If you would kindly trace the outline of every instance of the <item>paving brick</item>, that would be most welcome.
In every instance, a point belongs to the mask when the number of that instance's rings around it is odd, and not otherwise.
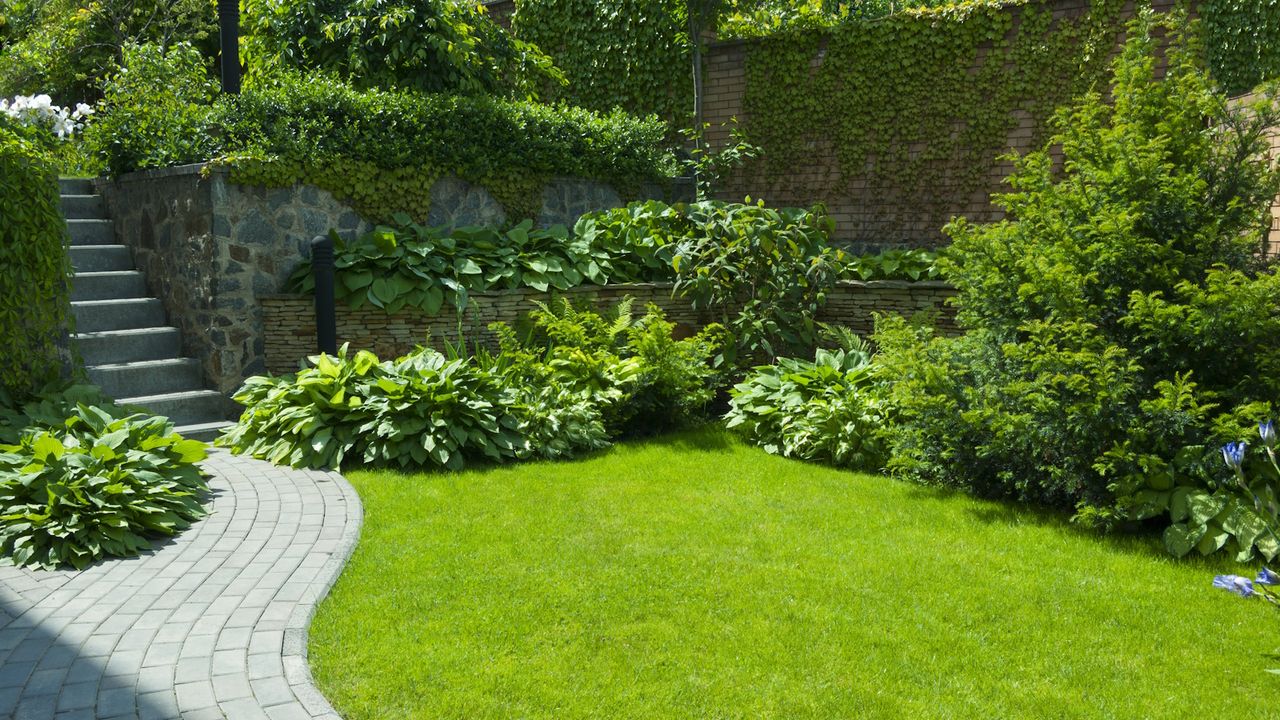
[[[289,470],[215,451],[206,464],[215,493],[209,517],[138,558],[107,560],[80,572],[39,572],[0,566],[0,718],[140,718],[144,720],[218,718],[337,718],[336,714],[310,681],[305,662],[305,620],[354,545],[361,516],[358,498],[344,480],[332,473]]]

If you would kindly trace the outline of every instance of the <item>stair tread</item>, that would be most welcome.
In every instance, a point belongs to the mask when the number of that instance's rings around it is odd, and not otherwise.
[[[106,305],[116,303],[138,303],[159,304],[159,299],[152,297],[136,297],[134,298],[122,298],[98,300],[75,300],[71,301],[72,306],[89,306]]]
[[[224,420],[201,423],[192,423],[184,425],[175,426],[175,431],[182,435],[191,432],[217,430],[235,425],[234,421]]]
[[[79,332],[71,334],[72,339],[124,337],[135,335],[162,333],[174,333],[178,332],[178,328],[170,326],[155,326],[151,327],[134,328],[115,330],[108,330],[84,332]]]
[[[177,357],[158,359],[133,361],[121,363],[114,363],[86,366],[86,370],[113,370],[131,368],[156,368],[170,366],[183,366],[198,365],[198,361],[192,358]]]
[[[82,272],[75,272],[73,276],[80,277],[134,277],[143,276],[143,272],[135,269],[129,270],[92,271]]]
[[[117,404],[141,405],[151,402],[166,400],[193,399],[215,397],[222,397],[221,393],[211,390],[189,390],[146,396],[140,396],[117,399]]]

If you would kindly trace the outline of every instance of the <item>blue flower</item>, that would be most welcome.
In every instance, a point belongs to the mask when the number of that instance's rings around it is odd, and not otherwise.
[[[1271,419],[1260,422],[1258,426],[1263,445],[1268,448],[1274,447],[1276,440],[1276,431],[1274,423]]]
[[[1254,582],[1261,585],[1273,586],[1280,584],[1280,576],[1267,568],[1263,567]]]
[[[1219,575],[1214,578],[1212,585],[1217,588],[1223,589],[1234,593],[1246,598],[1251,597],[1254,593],[1253,582],[1247,578],[1235,575]]]
[[[1240,441],[1228,443],[1222,447],[1222,453],[1224,460],[1228,466],[1237,471],[1240,471],[1244,460],[1245,452],[1247,448],[1247,443]]]

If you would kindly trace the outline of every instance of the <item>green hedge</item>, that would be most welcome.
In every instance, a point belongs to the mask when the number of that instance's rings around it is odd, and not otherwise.
[[[0,340],[5,348],[6,360],[0,367],[0,388],[16,397],[24,397],[60,371],[62,364],[59,342],[69,325],[69,267],[65,245],[66,226],[60,211],[57,177],[52,165],[40,150],[0,124],[0,311]]]
[[[625,193],[646,182],[663,180],[675,174],[675,161],[663,143],[665,127],[657,120],[484,97],[357,89],[333,78],[280,75],[249,84],[238,98],[212,94],[198,51],[180,46],[164,52],[147,45],[126,50],[124,71],[106,83],[106,98],[86,136],[112,174],[223,158],[236,182],[278,186],[304,181],[332,191],[369,217],[385,221],[397,210],[425,220],[431,184],[440,176],[454,176],[489,187],[511,216],[527,215],[531,207],[540,206],[540,192],[547,179],[556,176],[578,176],[606,182]]]

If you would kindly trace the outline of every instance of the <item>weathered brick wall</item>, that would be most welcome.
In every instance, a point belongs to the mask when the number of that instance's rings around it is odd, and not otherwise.
[[[1013,170],[1010,162],[997,160],[998,153],[991,154],[984,187],[974,193],[941,172],[924,197],[841,167],[829,141],[815,140],[808,161],[766,178],[759,173],[739,173],[729,179],[720,195],[726,200],[739,200],[748,195],[774,205],[807,205],[824,202],[836,222],[836,240],[860,250],[888,246],[933,246],[945,243],[940,227],[950,216],[964,216],[979,222],[999,220],[1003,213],[990,203],[991,193],[1009,190],[1003,179]],[[756,42],[738,40],[712,45],[707,56],[704,119],[713,126],[709,138],[714,145],[726,141],[727,133],[721,126],[735,118],[749,135],[751,119],[744,107],[747,62]],[[1020,111],[1002,152],[1032,150],[1038,127],[1030,113]],[[1089,0],[1032,0],[1052,12],[1055,22],[1078,17],[1089,11]],[[1009,38],[1018,32],[1022,8],[1010,6],[1014,21]],[[990,45],[979,48],[974,61],[974,70],[985,62]],[[1152,3],[1158,11],[1168,11],[1174,4],[1173,0],[1156,0]],[[826,47],[820,46],[812,64],[816,68],[824,61]],[[1126,19],[1134,14],[1131,3],[1122,14]],[[1117,48],[1122,37],[1117,32]]]
[[[469,348],[479,344],[493,349],[496,339],[487,325],[500,321],[513,324],[533,308],[532,300],[550,301],[550,295],[533,291],[505,291],[472,295],[465,314],[429,317],[413,308],[390,315],[375,307],[352,309],[340,304],[337,310],[337,335],[339,343],[349,343],[353,349],[367,349],[386,359],[404,354],[420,344],[441,345],[442,341],[465,341]],[[912,283],[884,281],[867,283],[847,281],[833,290],[819,319],[828,323],[845,325],[863,334],[871,332],[875,312],[911,315],[923,311],[937,314],[938,324],[945,332],[955,333],[954,310],[947,302],[956,292],[943,282]],[[264,317],[266,370],[277,374],[295,371],[304,358],[316,353],[314,304],[311,296],[278,295],[261,298]],[[694,310],[687,299],[672,296],[671,284],[639,284],[601,287],[583,286],[556,294],[576,304],[585,300],[601,310],[629,296],[634,298],[637,314],[649,303],[657,304],[683,332],[690,333],[714,320],[713,313]]]
[[[487,11],[494,22],[505,29],[510,29],[512,17],[515,11],[515,4],[514,0],[484,0],[480,3]]]

